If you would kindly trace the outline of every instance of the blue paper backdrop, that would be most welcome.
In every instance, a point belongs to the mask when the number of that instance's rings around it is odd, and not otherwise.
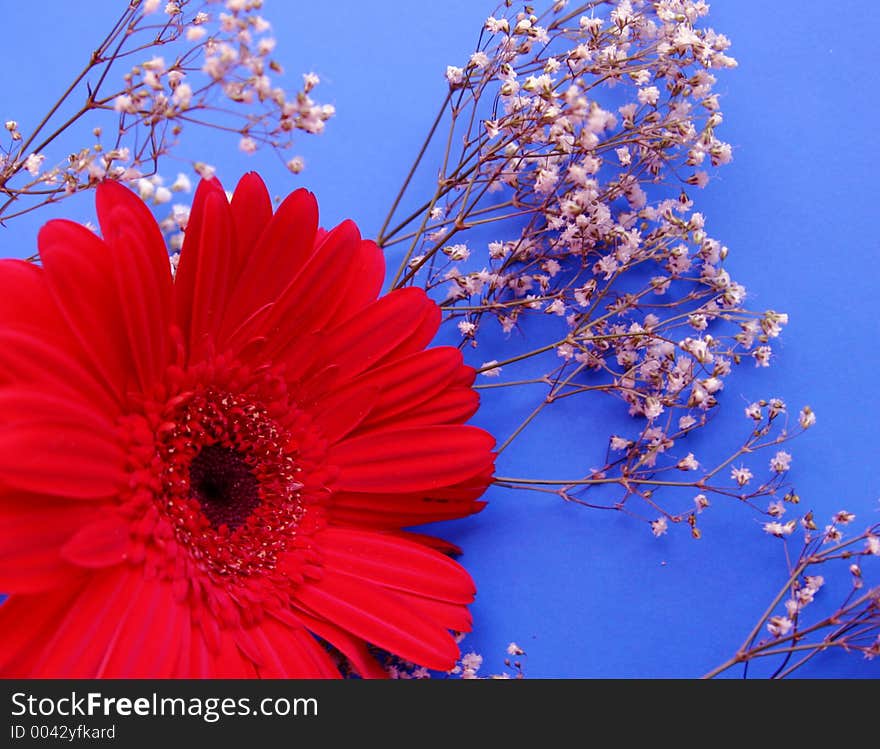
[[[880,5],[846,0],[834,4],[779,0],[715,0],[710,24],[731,37],[740,68],[719,76],[725,120],[719,135],[733,144],[735,159],[696,200],[711,233],[732,249],[727,268],[749,289],[753,308],[785,310],[792,316],[770,370],[746,367],[728,380],[713,435],[742,434],[742,407],[761,396],[780,396],[795,410],[808,402],[818,414],[817,427],[793,445],[793,479],[807,508],[821,520],[845,506],[858,514],[857,526],[876,521],[880,483],[878,471],[877,315],[877,172],[876,28],[880,27]],[[784,554],[746,510],[716,501],[702,524],[703,540],[693,541],[680,531],[655,540],[643,527],[619,515],[580,509],[542,495],[492,490],[489,507],[477,517],[443,525],[442,533],[465,548],[462,560],[476,578],[475,631],[463,645],[485,656],[483,673],[500,672],[507,644],[514,640],[527,651],[526,674],[533,677],[683,677],[699,675],[733,653],[784,578]],[[467,0],[426,3],[344,0],[325,3],[266,1],[265,10],[279,37],[278,56],[292,77],[310,69],[322,75],[316,98],[336,105],[338,112],[321,138],[301,136],[296,150],[307,158],[307,172],[294,179],[269,155],[245,157],[230,140],[192,142],[192,155],[216,164],[228,187],[247,169],[259,168],[276,194],[304,184],[317,194],[325,226],[351,216],[367,235],[375,234],[445,92],[444,66],[465,61],[493,4]],[[54,22],[40,25],[38,45],[32,33],[6,35],[0,70],[3,117],[30,123],[62,89],[122,2],[11,4],[3,10],[6,29],[35,27],[37,13],[50,12]],[[554,412],[501,457],[499,474],[553,476],[580,468],[605,449],[597,442],[625,420],[615,404],[599,403],[592,412]],[[90,219],[89,203],[71,201],[34,219],[18,220],[0,233],[0,255],[22,257],[34,251],[36,227],[51,214]],[[815,659],[803,676],[877,676],[877,664],[834,652]],[[478,421],[504,439],[514,424],[518,403],[500,406],[488,402]],[[722,454],[722,446],[707,439],[693,444],[701,458]],[[475,354],[475,364],[492,357]]]

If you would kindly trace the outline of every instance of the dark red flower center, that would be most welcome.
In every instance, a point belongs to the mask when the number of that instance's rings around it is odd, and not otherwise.
[[[191,496],[198,501],[203,512],[215,529],[225,524],[232,530],[242,526],[260,502],[259,482],[244,457],[236,450],[219,444],[203,446],[190,465],[190,486]]]
[[[219,357],[190,367],[170,367],[167,374],[168,385],[158,389],[155,398],[142,402],[143,415],[133,413],[119,424],[130,455],[127,513],[132,518],[130,559],[143,559],[149,574],[172,582],[177,601],[193,595],[231,627],[244,615],[251,624],[269,611],[288,606],[293,590],[307,579],[316,579],[321,573],[321,557],[311,539],[327,525],[326,500],[336,468],[325,466],[326,439],[314,429],[311,417],[291,398],[286,381],[270,368],[251,369],[228,358]]]
[[[273,402],[271,394],[262,393],[252,382],[234,384],[238,394],[230,390],[196,385],[168,399],[159,418],[156,449],[161,484],[155,498],[177,541],[198,568],[214,577],[244,577],[273,570],[279,555],[288,552],[295,543],[306,507],[301,494],[303,476],[297,441],[287,425],[273,417],[273,412],[295,413],[288,401]],[[271,386],[275,381],[265,376],[256,383]]]

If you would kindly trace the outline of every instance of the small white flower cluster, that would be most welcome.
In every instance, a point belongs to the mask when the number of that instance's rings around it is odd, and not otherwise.
[[[540,328],[556,338],[536,340],[535,355],[550,351],[554,359],[543,379],[551,389],[548,399],[600,391],[622,400],[643,426],[639,435],[626,441],[625,456],[601,470],[629,491],[628,478],[646,481],[655,470],[701,471],[693,454],[671,456],[676,440],[707,423],[733,368],[746,360],[765,367],[772,361],[772,344],[789,318],[776,310],[758,313],[745,309],[746,289],[722,267],[729,249],[710,235],[687,190],[707,183],[708,171],[731,161],[733,149],[716,135],[723,120],[715,87],[717,71],[734,67],[727,38],[702,25],[709,5],[692,0],[601,0],[580,16],[564,3],[489,17],[480,47],[464,63],[446,68],[451,104],[449,143],[463,143],[461,152],[449,151],[436,191],[415,231],[408,222],[379,238],[382,245],[411,241],[395,284],[416,284],[442,293],[444,312],[471,349],[497,331],[534,335],[529,315],[560,322]],[[752,469],[741,465],[730,475],[738,489],[754,487]],[[779,451],[770,465],[774,476],[786,474],[791,457]],[[678,187],[678,198],[655,186],[670,183]],[[499,376],[499,370],[482,365],[482,375]],[[466,233],[479,225],[480,236]]]
[[[507,656],[504,660],[504,665],[508,668],[514,670],[514,674],[504,671],[486,676],[481,676],[479,672],[483,666],[484,657],[473,651],[463,653],[452,669],[445,673],[445,677],[453,677],[463,679],[499,679],[524,678],[522,657],[526,655],[524,650],[514,642],[510,642],[506,649]],[[383,665],[391,679],[431,679],[435,674],[429,670],[390,654],[384,654]],[[466,636],[462,633],[456,633],[456,642],[461,643]]]
[[[870,571],[866,565],[880,555],[880,525],[876,524],[846,542],[841,529],[856,520],[852,513],[844,510],[836,513],[820,535],[814,536],[812,532],[818,529],[810,512],[800,521],[805,533],[803,549],[796,558],[796,567],[775,600],[782,603],[774,613],[771,609],[761,622],[770,636],[769,640],[751,640],[719,673],[735,662],[745,662],[758,655],[776,655],[781,662],[775,675],[783,677],[788,676],[818,653],[833,648],[839,652],[858,653],[868,660],[880,656],[880,623],[877,616],[880,587],[875,580],[871,582],[871,572],[876,572],[876,564]],[[791,534],[797,524],[793,521],[784,525],[777,523],[766,524],[765,530],[775,536],[784,537]],[[850,583],[844,593],[833,580],[826,580],[826,575],[834,575],[839,571],[848,576]],[[812,608],[813,604],[822,590],[826,599],[820,607]],[[826,600],[830,596],[840,596],[837,602]],[[787,554],[786,559],[791,563],[793,558]]]
[[[78,114],[47,139],[55,120],[51,116],[36,133],[22,133],[15,119],[5,123],[11,141],[0,164],[0,188],[16,198],[15,213],[5,215],[4,220],[91,186],[105,177],[125,181],[138,188],[157,170],[157,161],[171,153],[184,129],[202,126],[238,132],[240,149],[249,153],[264,145],[280,151],[291,147],[293,132],[320,133],[335,112],[333,106],[316,103],[310,95],[320,81],[316,73],[305,74],[298,90],[288,91],[273,80],[284,71],[272,55],[276,45],[269,22],[259,14],[263,0],[185,1],[162,3],[148,0],[129,3],[117,27],[127,29],[117,46],[100,50],[91,60],[89,82],[99,81],[96,87],[76,86],[57,104],[81,107]],[[94,143],[78,150],[61,163],[53,162],[50,150],[56,139],[79,119],[96,116],[103,112],[116,116],[111,146],[102,142],[102,127],[93,127]],[[139,60],[117,81],[106,72],[133,58]],[[166,188],[159,187],[147,196],[158,204],[170,199]],[[289,170],[297,175],[305,167],[301,156],[287,160]],[[42,143],[39,153],[27,150],[34,143]]]

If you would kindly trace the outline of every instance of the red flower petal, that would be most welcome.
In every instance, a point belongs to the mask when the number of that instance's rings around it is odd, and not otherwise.
[[[61,320],[48,288],[43,269],[39,266],[16,259],[0,259],[0,324],[5,328],[11,326],[18,330],[24,327],[55,339],[59,338],[57,329]]]
[[[236,187],[230,204],[236,234],[235,255],[232,265],[233,271],[236,275],[254,250],[262,233],[272,217],[272,202],[263,180],[254,172],[249,172],[242,177]]]
[[[318,219],[317,205],[313,194],[301,189],[293,193],[284,200],[262,233],[255,247],[233,282],[232,290],[225,296],[224,340],[255,312],[270,304],[276,303],[284,290],[313,252]],[[184,245],[181,262],[186,251]]]
[[[32,593],[69,584],[80,572],[64,561],[60,554],[60,548],[81,525],[98,516],[103,508],[92,503],[73,502],[27,494],[23,492],[11,492],[0,497],[0,590],[13,593]]]
[[[310,277],[302,279],[303,284],[319,282],[331,269],[335,293],[323,299],[321,304],[315,305],[308,311],[312,326],[321,330],[330,323],[348,320],[378,297],[385,279],[385,256],[375,243],[361,238],[361,234],[353,221],[344,221],[317,241],[315,248],[315,258],[321,258],[321,263],[310,264],[307,270]]]
[[[494,440],[486,431],[466,425],[449,425],[433,427],[418,427],[388,430],[350,438],[332,447],[328,454],[328,462],[339,467],[340,473],[337,485],[340,490],[352,492],[391,492],[398,493],[427,491],[458,483],[486,470],[491,463]]]
[[[121,402],[136,379],[119,294],[112,267],[113,259],[108,252],[107,245],[85,227],[69,221],[54,220],[47,223],[39,233],[38,242],[48,285],[60,311],[82,353],[81,357],[100,378],[105,387]]]
[[[129,604],[128,599],[139,590],[132,583],[134,579],[131,571],[113,571],[107,574],[92,576],[86,585],[80,587],[72,604],[41,637],[40,647],[34,649],[29,674],[34,677],[77,678],[96,678],[108,650],[117,640],[116,635],[120,618]]]
[[[424,348],[435,335],[440,321],[440,311],[436,304],[428,298],[421,289],[409,288],[392,292],[366,307],[355,317],[328,331],[321,352],[323,362],[336,364],[349,377],[353,377],[391,357],[400,358]]]
[[[228,303],[234,281],[232,263],[235,251],[234,246],[233,221],[226,196],[217,180],[203,180],[197,189],[187,226],[174,285],[175,310],[178,323],[184,335],[191,361],[197,361],[210,352]]]
[[[387,423],[404,414],[408,415],[424,403],[433,401],[449,384],[463,366],[461,353],[453,347],[439,347],[425,351],[420,351],[372,369],[336,388],[331,398],[337,399],[360,398],[369,398],[372,405],[368,415],[357,428],[360,432],[372,430],[376,424]]]
[[[353,636],[342,628],[322,619],[315,618],[299,610],[296,614],[285,611],[270,612],[285,623],[301,623],[307,626],[309,630],[328,642],[348,659],[355,670],[362,678],[379,679],[385,679],[389,678],[388,674],[378,663],[370,652],[366,644],[363,640]]]
[[[357,636],[379,647],[394,653],[409,661],[432,669],[447,670],[452,668],[458,655],[458,647],[449,632],[429,620],[425,620],[408,608],[402,598],[378,586],[356,581],[348,576],[337,574],[327,570],[320,581],[303,585],[297,590],[297,600],[307,611],[341,625]]]
[[[403,527],[463,517],[482,511],[486,503],[476,500],[483,495],[487,486],[491,483],[494,466],[490,464],[485,471],[455,485],[446,486],[435,491],[404,494],[382,494],[347,492],[334,492],[329,509],[332,522],[347,525],[359,525],[369,528],[396,529]]]
[[[180,628],[187,622],[185,609],[170,599],[170,586],[155,581],[146,582],[140,570],[121,568],[95,576],[76,593],[74,600],[53,622],[44,624],[39,634],[39,646],[33,648],[21,673],[32,677],[53,678],[83,678],[147,676],[167,676],[179,656]],[[15,632],[15,625],[5,626],[2,620],[7,605],[20,599],[15,597],[0,607],[0,630]],[[149,647],[149,642],[161,642],[163,647]]]
[[[53,595],[38,594],[34,595],[12,595],[0,605],[0,631],[3,635],[0,639],[0,675],[4,678],[34,678],[34,663],[43,655],[46,644],[50,642],[60,623],[71,610],[71,605],[79,593],[79,587],[61,588]]]
[[[107,260],[112,266],[120,296],[120,307],[127,329],[129,349],[142,390],[146,390],[156,382],[167,364],[169,340],[168,327],[171,316],[172,287],[169,259],[163,238],[156,222],[146,205],[128,189],[113,181],[105,181],[97,187],[97,211],[103,237],[111,252]]]
[[[231,631],[221,631],[216,651],[207,650],[208,665],[207,671],[211,678],[257,678],[259,673],[252,660],[244,654],[235,641],[235,633]]]
[[[469,575],[457,562],[430,548],[398,536],[356,529],[328,527],[315,537],[315,541],[322,546],[326,567],[336,572],[378,584],[385,588],[458,604],[472,603],[476,590]]]
[[[99,381],[86,365],[55,342],[48,340],[42,333],[0,327],[0,387],[21,384],[89,404],[111,419],[118,415],[119,406],[111,394]]]
[[[124,453],[117,441],[111,424],[103,420],[96,411],[90,411],[73,401],[19,388],[0,390],[0,411],[7,421],[0,423],[0,484],[37,493],[80,498],[93,498],[114,496],[124,482]]]
[[[339,319],[349,319],[359,312],[376,299],[381,291],[385,276],[385,264],[383,251],[371,240],[360,240],[350,262],[344,269],[338,269],[342,303],[338,309]]]
[[[479,395],[469,387],[451,387],[438,394],[433,398],[416,403],[405,414],[401,414],[394,418],[375,425],[370,425],[371,429],[379,430],[386,425],[396,428],[436,425],[455,424],[465,422],[475,414],[479,406]],[[364,432],[368,425],[364,425]]]
[[[455,632],[470,632],[472,628],[472,616],[469,610],[464,606],[431,598],[411,594],[407,594],[404,604],[420,616],[429,621],[433,621],[442,626]]]
[[[183,642],[182,632],[190,625],[187,607],[176,601],[171,585],[164,581],[143,579],[143,573],[137,570],[132,573],[127,588],[125,602],[113,618],[116,623],[115,631],[108,640],[112,644],[107,650],[96,674],[97,678],[157,678],[172,675],[174,666],[179,660],[179,650]],[[161,647],[151,647],[149,643],[161,643]]]
[[[315,199],[303,190],[289,196],[273,216],[269,194],[257,175],[243,177],[230,204],[216,179],[202,183],[197,192],[174,285],[161,235],[149,211],[130,191],[112,182],[98,189],[98,211],[104,240],[72,222],[52,221],[39,235],[45,268],[0,261],[0,524],[0,586],[13,591],[42,591],[51,602],[20,592],[0,608],[0,670],[20,676],[338,676],[337,665],[317,637],[337,647],[362,676],[384,677],[367,644],[433,668],[449,668],[459,653],[448,629],[469,629],[473,583],[462,567],[432,547],[442,542],[403,533],[402,525],[475,513],[493,470],[492,437],[463,424],[476,407],[472,371],[452,348],[424,352],[440,325],[440,309],[419,289],[404,289],[377,300],[384,274],[383,254],[348,221],[329,232],[318,232]],[[246,517],[247,526],[214,526],[205,503],[228,502],[230,524]],[[198,490],[190,487],[198,458]]]
[[[326,651],[302,625],[291,627],[267,616],[259,625],[253,628],[252,639],[260,654],[261,664],[258,669],[261,678],[340,678],[340,672]]]
[[[45,273],[41,267],[16,260],[0,260],[0,384],[20,384],[36,388],[45,388],[51,392],[74,391],[113,418],[119,413],[119,406],[115,395],[117,386],[106,387],[95,373],[96,369],[73,338],[52,297]]]
[[[345,319],[376,299],[381,284],[384,267],[381,255],[372,243],[362,242],[355,226],[350,222],[345,222],[326,235],[313,252],[295,272],[290,282],[277,299],[263,305],[236,330],[227,330],[223,338],[234,342],[234,347],[241,347],[253,338],[261,337],[265,339],[261,354],[267,359],[276,360],[299,355],[305,334],[323,329],[329,321]]]
[[[315,425],[325,436],[330,443],[336,443],[354,430],[370,413],[378,396],[378,388],[360,388],[355,391],[341,391],[322,399],[313,418]]]
[[[99,568],[115,565],[124,561],[129,547],[129,524],[112,511],[83,526],[62,546],[61,554],[64,559],[74,565],[89,568]]]
[[[427,534],[410,531],[395,531],[394,535],[422,544],[434,549],[447,556],[456,557],[462,554],[463,550],[458,545],[440,538]]]
[[[331,517],[334,523],[372,528],[391,529],[465,517],[478,512],[485,506],[485,502],[479,502],[469,499],[432,499],[420,494],[382,495],[363,493],[342,492],[334,495],[330,509]]]

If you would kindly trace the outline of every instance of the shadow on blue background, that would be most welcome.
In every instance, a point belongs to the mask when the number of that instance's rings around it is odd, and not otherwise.
[[[707,231],[732,249],[726,268],[749,289],[752,308],[786,310],[791,317],[769,371],[745,365],[726,382],[719,417],[707,436],[686,446],[708,463],[743,435],[743,406],[761,397],[782,396],[794,412],[807,403],[818,413],[817,427],[793,444],[793,479],[807,508],[822,521],[843,506],[855,512],[859,528],[878,519],[877,367],[878,363],[876,181],[880,168],[875,130],[880,110],[868,87],[880,6],[845,0],[834,7],[833,18],[859,21],[830,23],[827,3],[714,2],[709,23],[732,38],[739,69],[721,74],[718,86],[725,118],[718,135],[734,145],[735,159],[695,201],[707,218]],[[782,546],[761,532],[758,518],[717,498],[702,519],[703,540],[694,541],[679,527],[659,539],[623,515],[576,508],[550,496],[494,488],[484,513],[437,529],[464,548],[463,562],[476,578],[475,631],[463,644],[484,656],[483,674],[500,672],[509,641],[526,649],[525,672],[530,677],[695,677],[732,655],[786,576]],[[375,234],[444,94],[444,66],[466,61],[492,3],[458,0],[435,4],[338,0],[333,4],[265,3],[289,78],[312,69],[323,77],[314,98],[335,104],[338,112],[321,138],[300,136],[297,151],[305,155],[308,169],[295,179],[269,153],[249,158],[237,151],[235,139],[193,137],[191,156],[215,164],[228,187],[247,169],[260,169],[274,194],[305,185],[317,194],[325,226],[351,216],[367,236]],[[91,2],[88,18],[78,5],[53,4],[54,24],[42,29],[39,54],[28,35],[9,35],[2,55],[17,62],[0,70],[5,118],[29,121],[63,88],[75,60],[85,56],[102,14],[110,19],[119,3]],[[628,422],[621,405],[604,399],[577,413],[556,408],[501,456],[500,475],[541,476],[573,475],[602,460],[606,436]],[[824,654],[800,673],[807,676],[877,676],[877,666],[852,655]],[[0,234],[0,255],[22,257],[33,252],[37,228],[50,213],[14,222]],[[491,396],[476,420],[503,439],[516,423],[523,404]],[[51,212],[87,221],[93,216],[90,202],[76,199]],[[25,28],[34,20],[27,4],[4,9],[8,28]],[[477,350],[471,364],[497,358]]]

